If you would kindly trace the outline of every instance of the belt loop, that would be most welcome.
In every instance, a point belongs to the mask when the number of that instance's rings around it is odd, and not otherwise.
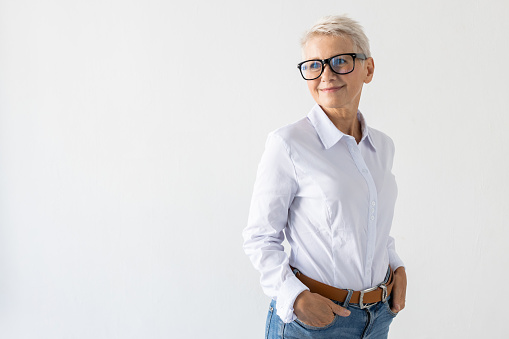
[[[387,283],[390,277],[391,269],[391,267],[389,266],[384,280],[383,282],[384,284]]]
[[[343,304],[343,307],[346,308],[349,306],[350,300],[354,291],[352,289],[348,289],[348,294]]]

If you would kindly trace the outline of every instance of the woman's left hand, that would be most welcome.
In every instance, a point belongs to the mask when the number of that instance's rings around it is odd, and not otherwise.
[[[391,295],[391,299],[392,303],[391,310],[393,313],[397,313],[402,310],[405,306],[407,279],[405,269],[404,267],[399,267],[394,273],[394,284]]]

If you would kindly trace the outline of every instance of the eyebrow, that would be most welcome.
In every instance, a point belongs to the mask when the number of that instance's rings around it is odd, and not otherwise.
[[[360,54],[360,52],[341,52],[343,53],[332,54],[330,57],[322,59],[318,57],[309,58],[305,59],[305,61],[308,60],[323,60],[331,58],[335,56],[341,55],[342,54],[346,54],[353,53]]]

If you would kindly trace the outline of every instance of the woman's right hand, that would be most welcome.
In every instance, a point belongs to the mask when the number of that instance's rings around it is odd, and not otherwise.
[[[336,304],[329,299],[315,293],[306,290],[299,294],[294,303],[294,312],[298,319],[305,324],[316,327],[324,327],[331,323],[334,319],[334,314],[344,317],[349,316],[351,312],[348,310]]]

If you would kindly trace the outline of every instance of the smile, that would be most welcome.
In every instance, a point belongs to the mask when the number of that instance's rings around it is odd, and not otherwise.
[[[332,93],[337,91],[344,87],[345,86],[340,86],[336,87],[333,87],[320,89],[320,91],[324,92],[325,93]]]

